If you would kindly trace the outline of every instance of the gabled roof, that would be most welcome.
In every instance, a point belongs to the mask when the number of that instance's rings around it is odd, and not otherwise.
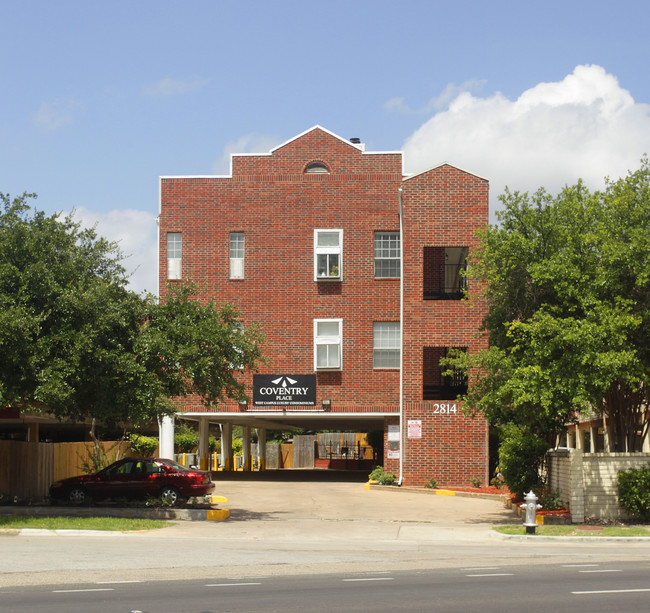
[[[320,130],[339,140],[344,143],[349,145],[361,151],[365,150],[364,149],[363,145],[354,143],[347,139],[345,139],[325,128],[319,125],[316,125],[306,130],[281,144],[274,148],[270,152],[271,154],[276,151],[297,140],[309,133],[316,130]]]
[[[478,178],[489,182],[489,179],[448,162],[442,162],[421,171],[412,174],[404,175],[404,181],[414,178],[434,170],[443,166],[449,166],[455,169]]]

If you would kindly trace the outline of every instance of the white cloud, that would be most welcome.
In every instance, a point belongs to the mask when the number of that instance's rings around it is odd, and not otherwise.
[[[384,104],[384,108],[389,111],[407,114],[418,114],[427,113],[440,110],[448,106],[451,101],[462,93],[479,91],[485,84],[486,80],[469,80],[462,84],[458,85],[452,83],[448,84],[443,92],[438,96],[431,98],[424,107],[418,109],[411,108],[407,103],[405,97],[396,97],[389,100]]]
[[[517,100],[512,101],[499,93],[484,99],[462,91],[452,99],[446,109],[437,113],[408,138],[403,147],[407,172],[417,172],[446,161],[490,180],[491,211],[497,206],[497,196],[502,193],[506,185],[512,190],[533,192],[540,186],[553,193],[582,178],[590,189],[602,189],[606,175],[615,179],[638,167],[641,157],[650,151],[650,105],[636,102],[628,91],[622,88],[615,77],[596,64],[577,67],[560,82],[541,83],[522,93]]]
[[[64,125],[71,123],[78,114],[84,110],[83,104],[73,98],[67,98],[65,99],[60,99],[50,102],[43,102],[37,112],[33,114],[32,119],[34,124],[40,129],[45,132],[55,131]]]
[[[158,294],[157,279],[158,247],[158,239],[156,217],[147,211],[130,209],[122,210],[113,210],[106,213],[93,211],[80,206],[74,212],[74,219],[84,227],[95,227],[98,235],[112,242],[117,242],[124,257],[122,264],[130,275],[129,288],[138,293],[147,291],[153,294]]]
[[[226,144],[224,148],[223,155],[212,164],[212,172],[216,174],[225,175],[231,173],[231,155],[234,153],[267,153],[274,148],[283,142],[281,138],[275,136],[253,133],[241,137],[236,141],[232,141]]]
[[[153,84],[144,87],[143,91],[146,95],[155,96],[169,96],[186,94],[200,89],[208,83],[208,79],[195,79],[187,81],[167,77]]]

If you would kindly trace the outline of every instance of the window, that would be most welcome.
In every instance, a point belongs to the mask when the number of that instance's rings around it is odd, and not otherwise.
[[[243,232],[231,232],[230,235],[229,249],[230,263],[230,279],[244,279],[244,265],[245,243],[245,237]]]
[[[428,300],[460,300],[467,286],[467,280],[463,273],[467,267],[468,247],[424,247],[423,260],[423,299]]]
[[[342,276],[342,252],[343,230],[337,229],[332,230],[314,230],[315,250],[314,264],[316,280],[340,280]]]
[[[340,370],[342,363],[342,319],[314,320],[315,361],[315,369],[320,370],[329,369]]]
[[[182,236],[180,232],[171,232],[167,234],[167,279],[172,280],[177,280],[182,278]]]
[[[400,277],[400,236],[399,232],[376,232],[374,239],[375,278]]]
[[[230,363],[231,369],[236,370],[243,371],[244,367],[243,360],[243,350],[240,346],[240,343],[243,339],[244,329],[244,325],[242,321],[235,321],[231,323],[232,338],[232,349],[234,354],[233,359]]]
[[[386,368],[399,368],[400,364],[400,331],[399,322],[375,322],[373,325],[373,368],[377,369]]]
[[[312,162],[308,164],[305,170],[305,173],[310,174],[329,174],[329,169],[325,163],[316,161],[317,162]]]
[[[440,366],[440,360],[448,355],[450,348],[444,347],[423,347],[423,400],[455,400],[459,394],[464,394],[467,390],[467,378],[464,372],[454,371],[453,375],[442,375],[448,368]],[[466,351],[466,348],[459,348]]]

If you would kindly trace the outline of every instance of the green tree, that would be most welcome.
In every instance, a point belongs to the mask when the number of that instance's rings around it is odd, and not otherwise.
[[[96,417],[109,424],[130,419],[137,421],[155,416],[162,408],[160,399],[149,396],[150,378],[135,350],[146,308],[143,300],[126,289],[127,277],[116,245],[98,237],[93,229],[82,229],[70,216],[64,217],[31,210],[28,200],[35,195],[28,194],[15,198],[0,193],[2,208],[0,212],[0,404],[38,410],[45,408],[59,418],[67,417],[75,420]]]
[[[482,413],[494,424],[514,423],[548,440],[583,413],[593,410],[606,415],[616,450],[637,450],[648,428],[647,404],[650,362],[650,166],[645,158],[639,169],[616,181],[607,181],[605,189],[591,194],[581,182],[566,188],[554,198],[542,189],[533,195],[507,192],[501,198],[504,208],[498,217],[501,224],[487,229],[480,249],[473,254],[469,273],[489,304],[483,327],[489,338],[489,349],[473,356],[458,355],[447,364],[468,369],[474,381],[465,398],[468,411]]]
[[[239,372],[253,368],[261,355],[261,336],[254,325],[244,332],[238,322],[238,315],[230,305],[219,308],[212,302],[202,305],[192,297],[192,287],[187,285],[174,289],[165,303],[159,304],[151,297],[144,298],[126,289],[128,280],[116,245],[98,237],[93,229],[84,229],[69,216],[46,215],[29,207],[30,194],[15,198],[0,193],[0,401],[0,405],[50,412],[57,417],[79,421],[89,418],[108,426],[150,422],[160,415],[173,412],[175,397],[195,394],[208,406],[227,398],[244,399],[246,389]]]
[[[147,312],[147,320],[142,330],[141,346],[148,372],[155,374],[160,386],[160,391],[166,398],[181,399],[194,394],[205,406],[214,406],[228,398],[240,401],[247,399],[246,386],[241,373],[254,370],[261,359],[263,337],[257,325],[253,324],[244,329],[239,318],[239,314],[232,305],[217,306],[212,299],[203,305],[195,295],[196,288],[192,283],[169,286],[165,302],[150,302]]]

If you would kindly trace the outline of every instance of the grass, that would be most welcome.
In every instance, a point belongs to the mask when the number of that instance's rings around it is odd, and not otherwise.
[[[636,537],[641,536],[650,537],[650,526],[640,525],[636,526],[602,526],[604,527],[578,525],[552,525],[546,526],[540,525],[536,527],[536,534],[543,536],[578,536],[601,537]],[[526,531],[525,527],[521,525],[509,525],[507,526],[500,526],[493,528],[499,533],[511,535],[525,535]]]
[[[123,532],[148,530],[162,528],[168,525],[167,521],[159,520],[128,518],[96,517],[33,517],[8,515],[0,517],[0,529],[25,529],[77,530],[119,531]]]

